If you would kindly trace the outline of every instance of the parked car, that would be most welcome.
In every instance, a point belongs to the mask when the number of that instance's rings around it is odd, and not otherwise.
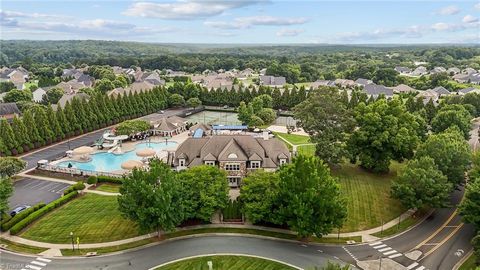
[[[10,212],[10,215],[13,217],[17,214],[31,207],[32,206],[26,205],[21,205],[23,206],[19,206],[15,208],[15,209]]]

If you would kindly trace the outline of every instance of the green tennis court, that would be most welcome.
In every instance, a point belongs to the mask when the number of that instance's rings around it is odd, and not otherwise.
[[[241,123],[237,118],[237,113],[229,112],[206,111],[204,111],[185,117],[189,122],[194,123],[202,123],[211,125],[215,124],[226,125],[240,125]]]

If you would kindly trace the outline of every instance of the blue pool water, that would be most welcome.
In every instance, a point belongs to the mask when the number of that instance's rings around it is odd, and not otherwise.
[[[79,169],[84,170],[104,172],[110,172],[118,170],[121,170],[121,164],[129,160],[140,160],[143,158],[136,156],[136,151],[147,148],[151,148],[155,150],[158,154],[160,150],[170,147],[177,144],[176,142],[163,142],[161,143],[140,143],[136,145],[134,150],[121,154],[115,154],[104,152],[91,155],[91,160],[88,162],[64,161],[57,164],[60,167],[68,167],[68,164],[71,163],[73,167]]]

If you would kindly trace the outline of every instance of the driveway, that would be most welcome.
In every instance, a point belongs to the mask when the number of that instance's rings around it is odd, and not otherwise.
[[[14,194],[10,197],[9,202],[10,210],[20,205],[28,205],[32,206],[40,202],[48,203],[60,197],[65,189],[69,187],[69,184],[28,178],[23,178],[14,182]]]

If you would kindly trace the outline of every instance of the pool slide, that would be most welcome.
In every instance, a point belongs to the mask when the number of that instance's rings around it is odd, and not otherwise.
[[[119,143],[120,142],[127,139],[128,137],[127,135],[123,135],[115,136],[111,133],[107,132],[103,134],[103,137],[104,141],[102,145],[103,148],[109,148],[116,147]],[[107,141],[109,142],[104,142]]]

